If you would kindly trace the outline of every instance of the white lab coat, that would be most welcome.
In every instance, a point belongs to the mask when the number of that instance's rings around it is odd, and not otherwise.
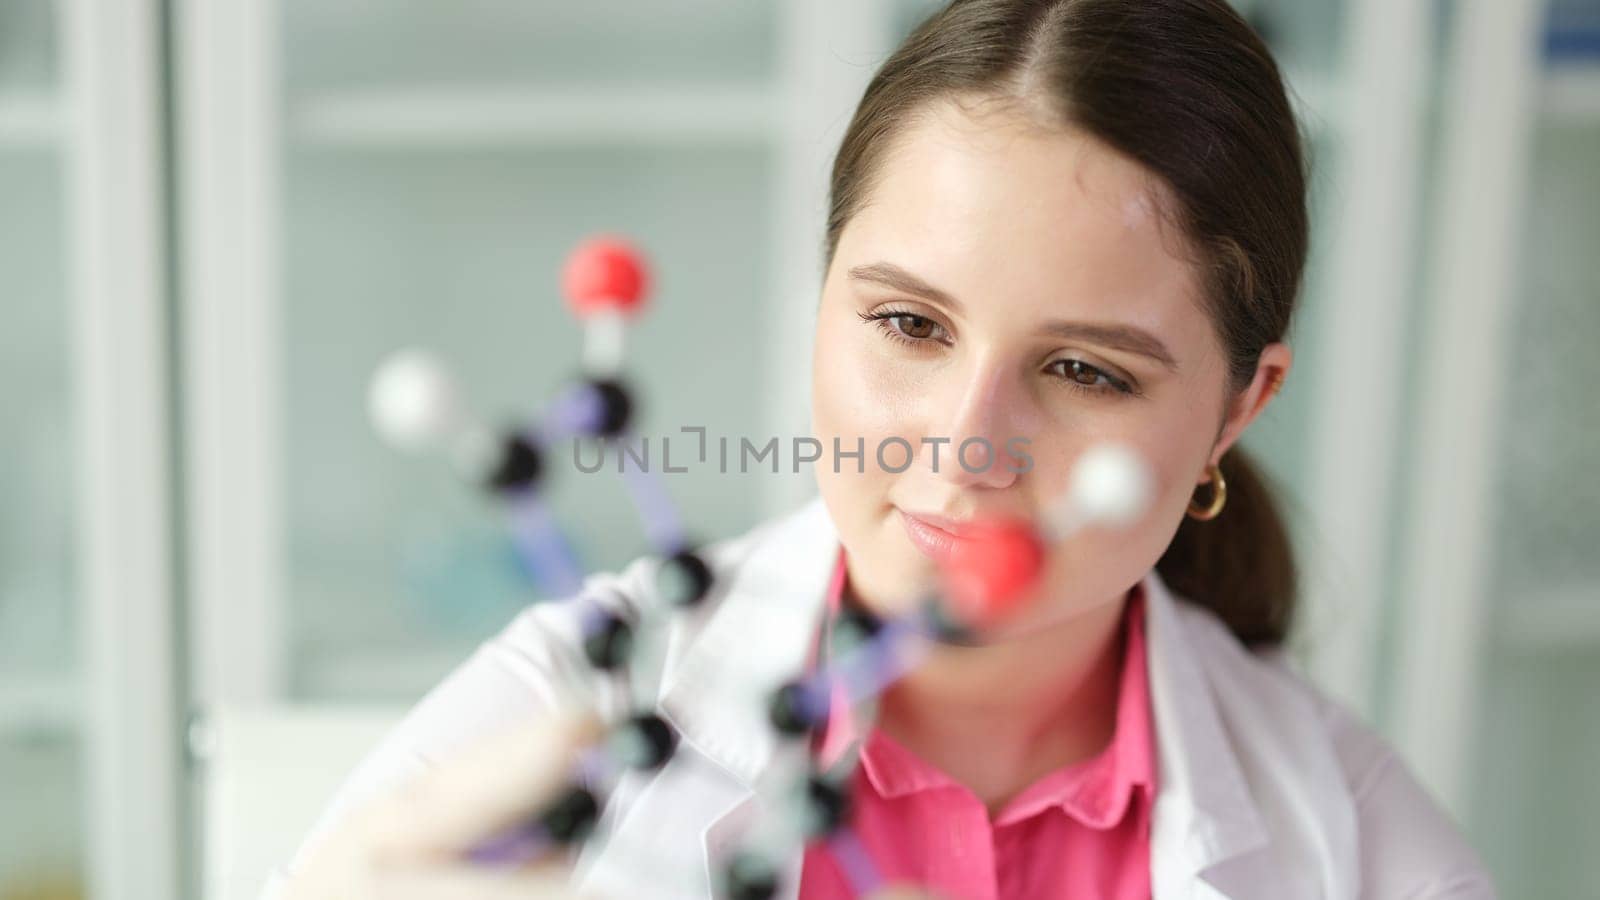
[[[336,825],[354,803],[435,761],[458,745],[549,707],[562,684],[582,684],[607,715],[630,709],[630,696],[652,697],[683,735],[679,752],[660,773],[629,775],[612,792],[601,827],[611,840],[592,843],[577,868],[581,883],[609,897],[710,898],[719,858],[748,837],[770,803],[763,776],[779,770],[774,753],[785,753],[759,708],[768,689],[802,670],[837,552],[838,535],[820,499],[706,550],[720,587],[703,608],[678,618],[656,670],[636,674],[633,683],[597,677],[583,659],[576,603],[545,603],[528,608],[427,695],[348,778],[306,842]],[[1318,693],[1276,656],[1248,652],[1212,614],[1173,595],[1155,572],[1146,575],[1149,683],[1160,773],[1151,834],[1152,886],[1156,900],[1187,898],[1481,898],[1495,895],[1478,858],[1389,747],[1344,710]],[[610,607],[652,604],[654,559],[642,558],[620,572],[590,575],[581,593]],[[802,856],[797,848],[788,861],[787,897],[794,897]],[[276,876],[267,895],[304,855],[304,847]],[[639,860],[663,863],[653,874]]]

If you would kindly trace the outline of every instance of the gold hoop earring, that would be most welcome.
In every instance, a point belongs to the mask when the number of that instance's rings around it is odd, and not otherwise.
[[[1210,521],[1218,516],[1226,504],[1227,492],[1226,484],[1219,465],[1210,463],[1207,470],[1210,476],[1212,487],[1212,496],[1209,504],[1205,507],[1197,507],[1192,497],[1187,509],[1187,514],[1192,518],[1199,521]]]

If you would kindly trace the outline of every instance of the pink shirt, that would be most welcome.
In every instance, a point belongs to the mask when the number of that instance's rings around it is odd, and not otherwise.
[[[1151,807],[1156,790],[1153,741],[1146,678],[1143,593],[1137,589],[1125,607],[1124,648],[1114,740],[1099,754],[1043,776],[1011,800],[992,820],[976,795],[875,728],[867,735],[853,779],[849,825],[831,840],[806,846],[799,897],[804,900],[858,897],[873,876],[886,883],[909,882],[958,900],[1022,900],[1088,898],[1119,900],[1150,897],[1149,834]],[[827,725],[813,744],[818,764],[826,771],[845,753],[856,738],[851,714],[837,692]],[[846,575],[842,547],[829,589],[825,635],[839,607]]]

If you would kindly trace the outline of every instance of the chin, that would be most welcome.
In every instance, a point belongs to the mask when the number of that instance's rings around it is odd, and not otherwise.
[[[874,613],[883,617],[890,617],[913,611],[919,602],[937,587],[937,572],[930,563],[911,548],[883,542],[872,542],[863,553],[851,552],[851,558],[858,571],[851,583],[851,588],[858,600]]]

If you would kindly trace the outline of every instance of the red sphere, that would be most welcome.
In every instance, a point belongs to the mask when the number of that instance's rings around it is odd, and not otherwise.
[[[994,622],[1012,612],[1042,571],[1046,557],[1046,548],[1031,522],[1004,520],[979,525],[966,531],[955,544],[943,567],[944,580],[954,612],[965,625],[980,627]]]
[[[583,241],[570,255],[563,271],[562,284],[570,308],[580,317],[607,310],[615,310],[631,316],[643,308],[648,288],[649,275],[642,253],[625,240],[610,236],[600,236]]]

